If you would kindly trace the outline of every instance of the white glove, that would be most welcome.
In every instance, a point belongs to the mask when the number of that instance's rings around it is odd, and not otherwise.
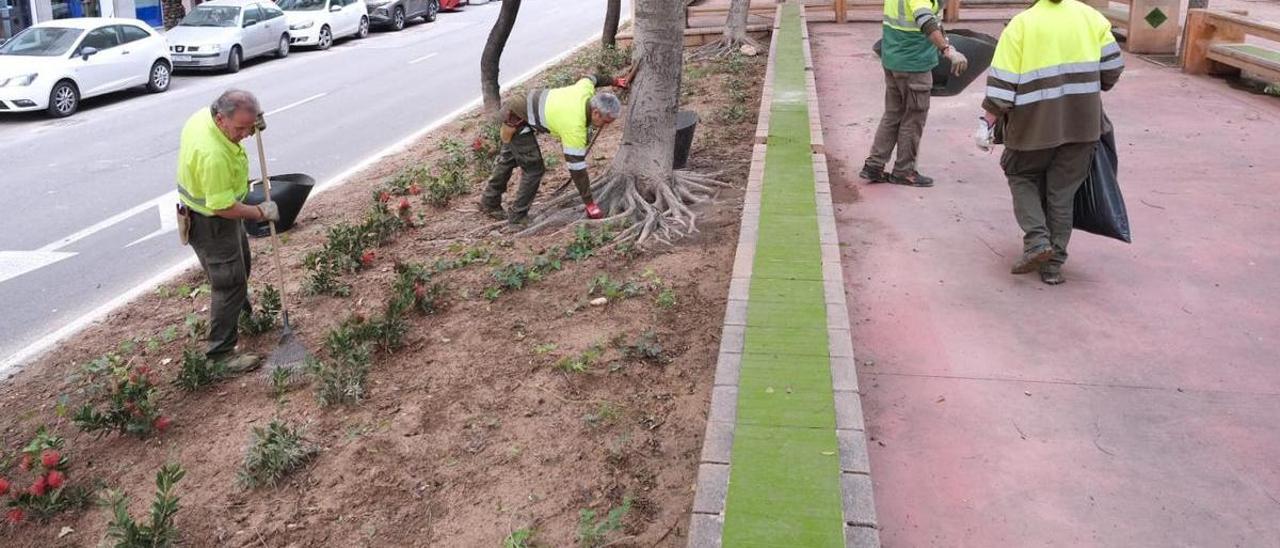
[[[993,148],[994,132],[994,127],[988,124],[984,118],[980,117],[978,126],[973,135],[976,146],[983,151],[989,152]]]
[[[950,61],[952,69],[952,74],[958,76],[962,74],[968,67],[968,62],[967,57],[960,52],[953,46],[948,46],[944,53],[943,52],[944,57]]]
[[[257,206],[261,215],[263,221],[279,222],[280,216],[278,208],[274,201],[270,201],[262,203]]]

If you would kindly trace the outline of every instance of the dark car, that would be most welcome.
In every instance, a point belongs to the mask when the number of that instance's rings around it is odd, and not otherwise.
[[[398,31],[404,28],[409,19],[420,17],[427,22],[433,22],[440,10],[440,0],[367,0],[368,11],[371,24]]]

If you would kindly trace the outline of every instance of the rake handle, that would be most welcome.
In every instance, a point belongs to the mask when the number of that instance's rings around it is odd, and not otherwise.
[[[283,269],[280,255],[281,249],[274,220],[268,221],[270,236],[272,244],[272,255],[275,268],[279,278],[281,301],[281,312],[285,330],[289,329],[288,314],[285,295],[286,277]],[[264,187],[264,202],[270,203],[272,199],[270,182],[267,163],[261,130],[255,128],[255,138],[260,164],[262,180]]]

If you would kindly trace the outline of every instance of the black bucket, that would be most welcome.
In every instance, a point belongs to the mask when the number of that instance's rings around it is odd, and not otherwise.
[[[683,169],[686,165],[693,141],[696,127],[699,120],[697,113],[693,111],[682,110],[678,112],[676,123],[676,134],[674,150],[674,156],[673,169]]]
[[[304,174],[271,175],[272,201],[276,202],[281,218],[276,224],[276,232],[285,232],[293,226],[315,183],[313,178]],[[263,187],[259,181],[250,181],[250,191],[243,202],[248,205],[257,205],[264,201]],[[267,222],[245,221],[246,230],[253,237],[264,237],[270,234]]]
[[[965,29],[946,30],[949,43],[968,58],[969,65],[965,72],[958,76],[950,74],[951,64],[946,58],[940,56],[938,65],[932,70],[933,78],[932,96],[953,96],[961,94],[967,86],[987,72],[992,60],[997,42],[996,38],[986,34]],[[881,55],[881,41],[877,41],[873,46],[873,50],[877,55]]]

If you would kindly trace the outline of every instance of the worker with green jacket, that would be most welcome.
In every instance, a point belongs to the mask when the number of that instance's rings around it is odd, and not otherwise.
[[[502,145],[480,204],[481,210],[495,219],[505,219],[516,225],[526,223],[529,210],[539,188],[545,170],[542,155],[537,140],[537,133],[550,133],[561,141],[565,161],[572,180],[584,204],[587,216],[593,219],[603,218],[603,213],[592,199],[586,159],[590,131],[599,131],[621,115],[621,101],[612,93],[597,91],[597,87],[610,86],[626,88],[628,79],[599,76],[588,76],[569,86],[552,89],[537,89],[525,94],[515,94],[504,101],[500,111]],[[509,213],[502,208],[501,198],[516,167],[520,167],[523,173],[517,193]]]
[[[1039,272],[1042,281],[1053,286],[1065,282],[1060,269],[1067,259],[1067,246],[1072,232],[1074,196],[1087,175],[1094,149],[1102,133],[1109,131],[1102,109],[1101,93],[1115,86],[1124,68],[1124,60],[1107,18],[1091,6],[1077,0],[1041,0],[1012,19],[1001,35],[990,68],[981,118],[974,136],[979,149],[988,150],[999,133],[1005,147],[1000,163],[1010,186],[1015,217],[1023,233],[1023,254],[1012,267],[1012,274]]]
[[[941,0],[885,0],[881,58],[886,85],[885,111],[877,130],[871,151],[860,173],[861,177],[871,183],[889,183],[921,187],[933,186],[932,179],[921,174],[915,169],[919,146],[927,118],[933,81],[931,70],[939,63],[939,53],[950,61],[954,73],[959,75],[967,68],[968,62],[965,56],[948,43],[938,17],[942,7]],[[884,171],[896,148],[897,152],[896,162],[891,173]]]
[[[209,108],[202,108],[190,117],[182,130],[177,175],[178,182],[180,238],[192,246],[212,288],[207,357],[223,363],[231,373],[253,370],[258,364],[258,357],[248,354],[235,354],[240,313],[250,311],[247,286],[251,259],[244,221],[278,221],[279,213],[274,201],[255,206],[242,203],[249,190],[248,180],[249,168],[246,152],[240,142],[264,126],[258,101],[251,93],[238,90],[227,90]]]

